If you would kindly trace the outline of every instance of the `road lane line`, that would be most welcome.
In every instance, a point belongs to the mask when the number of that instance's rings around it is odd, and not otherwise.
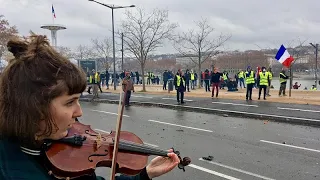
[[[154,97],[145,96],[131,95],[132,97],[145,98],[149,98],[150,99]]]
[[[259,178],[266,180],[276,180],[271,178],[270,178],[260,175],[246,171],[232,167],[231,166],[223,165],[223,164],[211,161],[207,161],[201,158],[198,160],[202,161],[212,164],[222,167],[236,171],[249,175]]]
[[[175,98],[161,98],[165,100],[167,99],[168,100],[178,100]],[[187,101],[192,102],[194,100],[184,99],[184,101]]]
[[[215,171],[204,168],[193,164],[189,164],[188,167],[190,167],[206,172],[210,174],[214,175],[230,180],[242,180],[231,176],[226,175]]]
[[[181,127],[191,129],[202,131],[208,132],[212,132],[214,131],[203,129],[197,128],[186,126],[175,124],[165,122],[153,120],[148,120],[148,121],[157,123],[170,125],[173,126]]]
[[[310,112],[319,113],[320,111],[315,110],[301,109],[289,108],[277,107],[277,109],[288,110],[295,111]]]
[[[320,150],[313,149],[302,147],[296,146],[285,144],[275,142],[263,140],[259,140],[262,142],[265,142],[266,143],[278,145],[283,146],[294,148],[299,149],[310,151],[316,152],[320,153]]]
[[[243,104],[232,103],[224,102],[213,102],[211,103],[220,104],[224,104],[238,106],[243,106],[256,107],[260,107],[257,105]]]
[[[117,115],[119,114],[115,113],[104,111],[97,110],[93,110],[91,111],[103,113],[108,114]],[[130,117],[131,116],[125,115],[122,116],[126,117]]]
[[[299,120],[316,122],[320,122],[320,120],[318,119],[314,119],[298,117],[286,116],[271,114],[256,113],[245,111],[238,111],[222,109],[211,108],[199,107],[195,106],[179,105],[173,104],[159,103],[143,101],[132,101],[130,102],[141,103],[156,105],[160,105],[178,107],[185,107],[195,109],[205,110],[209,110],[223,112],[236,113],[249,115],[264,116],[275,118],[279,118],[292,119]],[[101,100],[106,100],[112,102],[118,102],[118,100],[100,99]]]

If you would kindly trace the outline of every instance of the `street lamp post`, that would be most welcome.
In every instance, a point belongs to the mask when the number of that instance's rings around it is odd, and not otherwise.
[[[125,8],[135,7],[135,5],[125,6],[119,6],[109,5],[95,1],[96,0],[89,0],[87,1],[91,1],[106,7],[110,8],[112,11],[112,28],[113,44],[113,65],[114,75],[113,79],[114,85],[114,90],[116,90],[116,74],[115,76],[116,72],[115,63],[116,63],[115,56],[115,45],[114,28],[114,9],[118,9]]]
[[[318,67],[317,66],[318,62],[317,64],[318,54],[318,48],[319,44],[313,45],[315,44],[310,43],[310,45],[314,47],[316,50],[315,54],[316,53],[315,68],[315,82],[316,80],[315,85],[316,89],[317,88],[318,80],[317,75]]]

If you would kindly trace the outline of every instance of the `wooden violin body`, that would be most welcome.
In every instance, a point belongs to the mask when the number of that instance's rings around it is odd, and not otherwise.
[[[60,141],[51,143],[46,151],[46,155],[51,165],[50,171],[56,178],[63,179],[67,177],[71,179],[85,175],[89,175],[94,173],[96,167],[111,167],[112,163],[113,149],[115,133],[107,134],[100,134],[91,129],[89,125],[84,125],[78,122],[76,122],[71,129],[70,129],[66,138]],[[124,131],[121,131],[119,139],[126,142],[124,147],[120,145],[117,161],[117,173],[132,175],[138,174],[146,165],[148,161],[148,153],[134,151],[130,151],[131,148],[135,149],[135,146],[140,144],[143,145],[143,141],[139,137],[132,133]],[[134,146],[131,147],[130,143],[134,143]]]

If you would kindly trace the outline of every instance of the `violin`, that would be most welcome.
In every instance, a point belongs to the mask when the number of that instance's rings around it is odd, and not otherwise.
[[[85,175],[89,175],[94,173],[96,167],[111,167],[112,163],[113,150],[114,144],[115,132],[113,131],[109,134],[106,133],[102,134],[98,133],[91,129],[90,125],[86,125],[76,122],[69,131],[67,136],[63,139],[49,143],[46,151],[44,151],[51,166],[48,173],[59,179],[73,179]],[[127,131],[121,131],[119,145],[117,162],[117,169],[116,173],[119,173],[129,175],[135,175],[145,168],[148,162],[148,156],[153,155],[166,157],[168,152],[168,151],[159,149],[142,143],[144,142],[136,135]],[[180,162],[178,168],[184,170],[184,167],[190,164],[191,160],[187,157],[181,159],[179,151],[173,151],[179,156]]]
[[[121,91],[120,96],[118,114],[117,130],[110,133],[99,133],[93,130],[90,125],[85,125],[77,121],[73,125],[69,130],[67,136],[64,138],[59,140],[46,142],[44,147],[48,163],[47,168],[49,170],[49,174],[54,176],[58,179],[72,179],[87,175],[92,175],[97,167],[109,167],[112,169],[110,179],[115,180],[115,174],[119,173],[127,175],[136,175],[145,168],[148,162],[148,156],[153,155],[167,157],[168,151],[157,148],[144,144],[140,137],[128,131],[120,131],[124,105],[124,101],[120,107],[121,99]],[[180,152],[173,149],[173,152],[177,155],[180,160],[178,168],[185,171],[184,167],[191,163],[191,159],[188,157],[180,158]]]

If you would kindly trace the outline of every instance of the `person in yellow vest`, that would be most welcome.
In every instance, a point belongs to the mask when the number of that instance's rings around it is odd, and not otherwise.
[[[174,82],[175,88],[177,91],[177,100],[178,104],[183,104],[185,103],[183,99],[184,98],[185,84],[185,78],[182,73],[181,69],[179,69],[174,79]],[[181,100],[180,98],[181,96]]]
[[[190,74],[191,85],[191,89],[194,90],[195,88],[195,79],[196,81],[195,76],[195,72],[194,74],[193,69]]]
[[[89,84],[88,91],[86,91],[90,94],[92,93],[90,92],[92,88],[93,84],[94,86],[98,80],[98,75],[95,70],[96,69],[92,69],[92,70],[89,77]]]
[[[245,72],[243,70],[239,70],[241,71],[238,73],[238,76],[241,89],[243,84],[244,89],[245,88],[246,88],[244,80],[245,80]]]
[[[265,67],[262,67],[262,71],[259,74],[258,80],[259,84],[259,95],[258,100],[260,100],[261,94],[262,88],[263,90],[264,94],[263,98],[264,96],[264,100],[266,100],[266,93],[267,87],[269,84],[269,73],[267,72]]]
[[[246,100],[252,100],[252,89],[255,84],[255,74],[251,67],[249,65],[245,74],[246,78],[247,89],[246,94]]]
[[[280,84],[279,95],[280,97],[282,93],[284,97],[285,95],[286,97],[285,91],[286,89],[287,79],[289,79],[289,75],[288,77],[285,73],[285,69],[283,67],[281,72],[280,73],[279,78]]]
[[[316,86],[315,85],[311,85],[313,86],[309,89],[313,91],[317,90]]]
[[[270,89],[272,80],[273,74],[271,67],[269,67],[267,72],[269,76],[269,81],[267,89],[267,94],[266,92],[267,96],[271,96],[270,93]]]

